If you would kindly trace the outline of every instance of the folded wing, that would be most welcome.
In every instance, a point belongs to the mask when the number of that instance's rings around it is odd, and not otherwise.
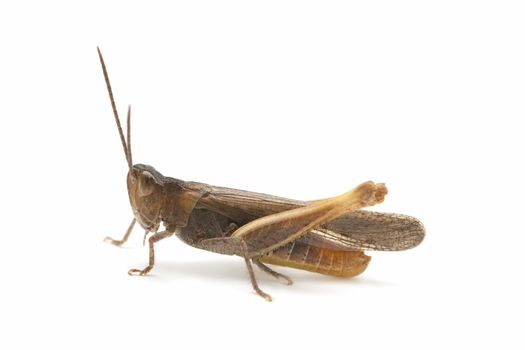
[[[356,210],[345,214],[327,223],[314,228],[297,240],[303,243],[321,248],[346,251],[361,250],[395,251],[409,249],[418,245],[423,239],[425,235],[425,229],[422,223],[417,219],[406,215],[389,213],[384,213],[362,210]],[[228,217],[239,226],[259,218],[284,211],[309,205],[320,201],[311,202],[294,200],[265,194],[221,187],[209,186],[209,192],[202,197],[198,205]]]
[[[425,229],[422,223],[417,219],[407,215],[388,213],[382,213],[363,210],[358,210],[346,214],[336,219],[309,232],[305,236],[301,237],[300,241],[314,246],[343,250],[365,250],[388,251],[396,251],[409,249],[419,245],[424,238],[425,234]]]

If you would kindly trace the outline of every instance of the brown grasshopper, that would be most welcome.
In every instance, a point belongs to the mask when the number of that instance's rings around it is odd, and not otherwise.
[[[381,203],[387,193],[386,185],[369,181],[339,196],[315,201],[300,201],[263,194],[187,181],[164,176],[149,165],[133,164],[130,140],[130,107],[127,114],[127,134],[125,139],[118,115],[107,71],[101,52],[97,48],[115,119],[129,169],[127,176],[128,193],[134,216],[123,238],[118,240],[108,237],[104,240],[118,246],[127,240],[136,221],[145,229],[144,242],[148,233],[153,232],[149,239],[149,264],[143,269],[130,269],[129,275],[146,275],[154,266],[154,247],[155,243],[174,234],[184,242],[194,247],[218,253],[243,257],[254,289],[262,297],[271,302],[271,297],[259,288],[253,270],[252,263],[276,278],[283,278],[291,286],[292,279],[269,268],[264,263],[286,266],[334,276],[351,277],[363,273],[371,259],[362,250],[398,251],[415,247],[423,240],[425,233],[422,223],[415,218],[405,215],[364,211],[358,209]],[[161,223],[165,228],[159,231]]]

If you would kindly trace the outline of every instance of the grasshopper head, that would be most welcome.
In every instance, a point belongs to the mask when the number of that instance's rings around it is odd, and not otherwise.
[[[152,167],[148,165],[138,164],[134,164],[128,173],[127,180],[128,193],[131,205],[133,209],[134,215],[137,220],[143,228],[150,231],[155,230],[159,226],[161,219],[161,211],[163,207],[165,195],[163,188],[163,176]]]

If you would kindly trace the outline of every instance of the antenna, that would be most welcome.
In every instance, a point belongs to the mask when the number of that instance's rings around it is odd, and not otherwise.
[[[97,46],[97,49],[101,64],[104,76],[112,107],[115,119],[124,151],[127,162],[130,169],[132,168],[131,149],[129,146],[130,138],[130,113],[131,109],[130,105],[128,109],[127,122],[127,133],[128,145],[126,143],[117,111],[111,86],[106,67],[100,50]]]
[[[126,121],[127,127],[127,137],[126,141],[127,147],[127,159],[131,166],[133,165],[131,149],[130,132],[130,121],[131,109],[131,105],[128,105],[127,122]]]

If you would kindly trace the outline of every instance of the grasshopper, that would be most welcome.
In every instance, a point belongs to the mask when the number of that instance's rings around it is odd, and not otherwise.
[[[364,250],[392,251],[405,250],[416,246],[424,239],[425,229],[419,220],[406,215],[365,211],[360,209],[381,203],[388,191],[384,184],[368,181],[339,196],[315,201],[301,201],[235,189],[213,186],[204,183],[190,182],[164,176],[150,165],[133,164],[130,137],[130,106],[127,115],[127,136],[123,133],[107,71],[100,49],[97,49],[114,116],[128,166],[127,183],[129,198],[134,216],[123,238],[118,240],[108,237],[104,240],[118,246],[127,240],[136,222],[145,230],[144,241],[149,233],[153,233],[149,238],[149,263],[144,269],[129,269],[129,275],[147,275],[155,264],[155,243],[174,235],[188,245],[220,254],[235,255],[243,258],[254,290],[259,295],[268,301],[272,300],[271,296],[260,289],[256,280],[252,264],[276,278],[283,278],[290,286],[293,282],[289,277],[271,269],[265,264],[280,265],[339,277],[352,277],[364,272],[371,258],[364,254]]]

